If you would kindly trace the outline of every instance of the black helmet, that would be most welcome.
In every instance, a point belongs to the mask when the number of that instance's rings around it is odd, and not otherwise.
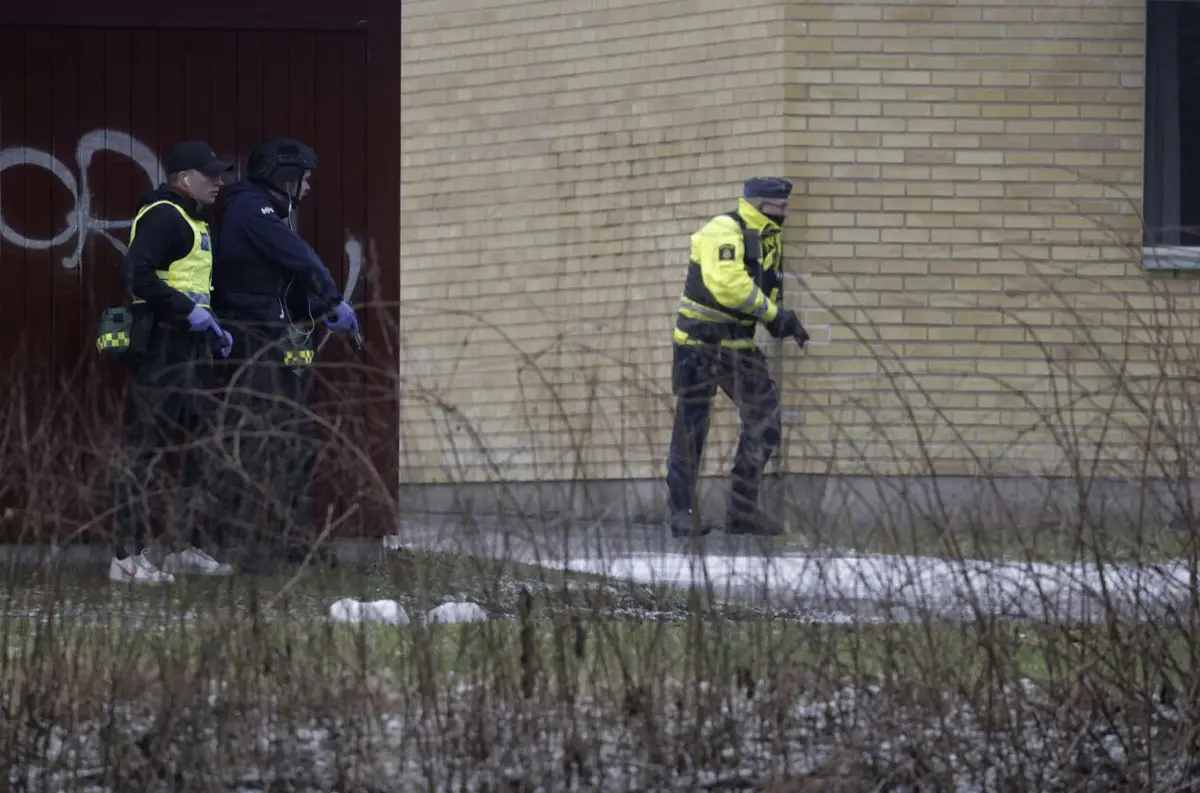
[[[264,183],[282,190],[285,183],[301,180],[304,171],[314,171],[317,166],[317,157],[313,149],[297,140],[286,138],[273,138],[261,143],[253,149],[249,156],[247,166],[247,176],[253,181]]]

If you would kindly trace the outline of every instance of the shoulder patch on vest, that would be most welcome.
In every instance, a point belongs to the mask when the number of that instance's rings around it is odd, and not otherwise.
[[[736,259],[736,247],[732,244],[723,244],[719,246],[718,255],[719,260],[726,261],[731,261]]]
[[[200,249],[203,251],[211,251],[211,242],[209,232],[200,232]]]

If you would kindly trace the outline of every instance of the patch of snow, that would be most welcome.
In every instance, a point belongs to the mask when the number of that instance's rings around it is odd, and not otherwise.
[[[394,600],[360,601],[348,598],[344,598],[333,603],[330,608],[330,617],[333,621],[355,623],[371,623],[401,625],[408,624],[410,620],[408,613],[400,603]]]
[[[702,588],[726,603],[751,601],[806,608],[817,622],[825,614],[833,621],[854,621],[852,605],[871,605],[952,616],[982,612],[1007,618],[1091,621],[1116,610],[1136,619],[1152,619],[1189,597],[1193,565],[1182,559],[1156,564],[1127,564],[1004,562],[971,559],[955,560],[932,557],[811,551],[768,555],[668,552],[590,553],[541,557],[536,563],[548,568],[659,587]],[[422,544],[395,534],[385,539],[385,548],[422,548]]]
[[[940,611],[970,608],[1001,616],[1040,617],[1048,614],[1086,620],[1090,605],[1103,613],[1103,603],[1146,609],[1186,599],[1190,586],[1190,566],[1181,561],[1157,565],[1110,565],[997,562],[894,555],[824,556],[817,554],[778,556],[725,556],[676,553],[644,554],[609,558],[574,558],[563,561],[563,569],[650,584],[684,587],[700,586],[735,596],[771,595],[772,599],[815,603],[844,601],[890,603]]]
[[[447,624],[473,622],[482,622],[488,620],[488,613],[479,605],[472,602],[447,602],[436,607],[430,611],[427,617],[427,622],[435,624]]]

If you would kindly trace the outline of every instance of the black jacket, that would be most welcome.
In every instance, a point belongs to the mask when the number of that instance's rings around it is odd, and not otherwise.
[[[175,208],[167,206],[159,206],[150,210],[138,221],[137,231],[122,262],[121,281],[127,292],[147,303],[157,318],[167,321],[183,321],[195,306],[194,302],[161,279],[156,273],[166,271],[172,263],[188,255],[195,243],[194,231]],[[206,220],[202,209],[195,200],[185,196],[166,183],[140,197],[137,211],[156,201],[166,200],[180,207],[191,217],[197,220]]]
[[[289,208],[285,201],[261,185],[244,180],[227,190],[217,236],[214,266],[214,307],[218,314],[248,321],[273,323],[282,321],[281,311],[285,309],[291,321],[304,321],[324,315],[342,298],[330,272],[310,245],[286,224]]]

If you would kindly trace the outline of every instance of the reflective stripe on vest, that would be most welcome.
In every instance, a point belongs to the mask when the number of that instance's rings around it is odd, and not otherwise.
[[[207,222],[190,217],[183,208],[171,201],[161,200],[147,205],[138,212],[134,219],[130,234],[131,245],[136,234],[138,222],[147,211],[164,203],[176,209],[193,231],[193,246],[187,255],[170,263],[167,269],[155,271],[159,278],[200,306],[210,307],[211,283],[213,261],[211,236]],[[133,303],[143,303],[143,300],[135,298]]]

